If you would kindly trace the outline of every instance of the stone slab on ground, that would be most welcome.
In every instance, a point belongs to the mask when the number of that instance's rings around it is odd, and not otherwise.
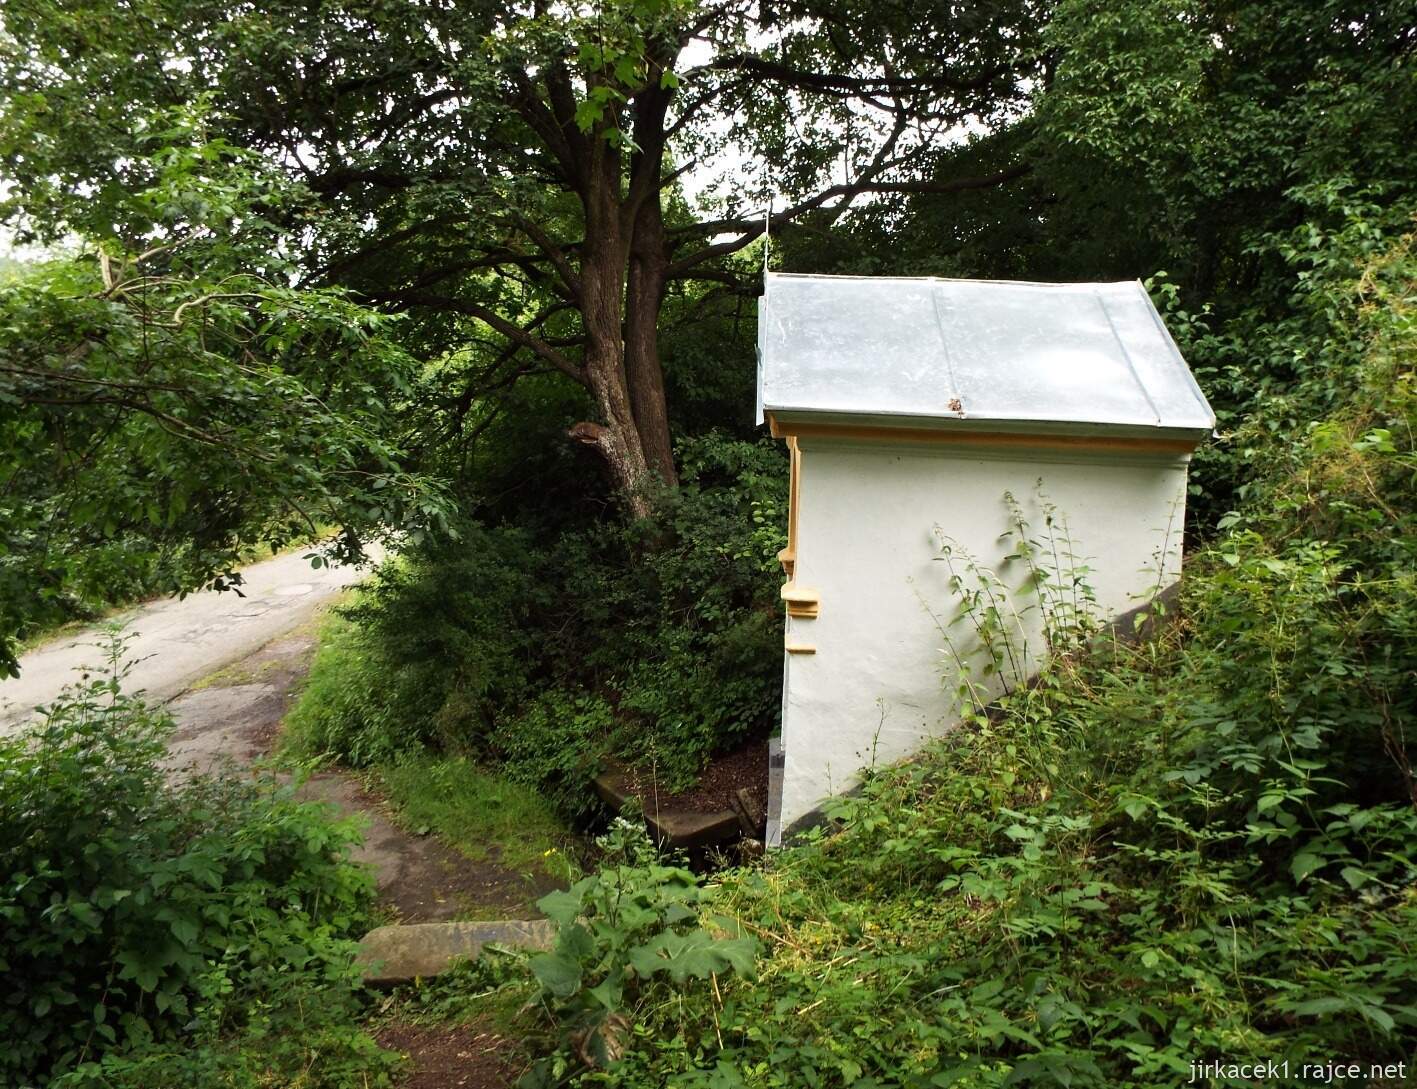
[[[738,818],[731,809],[708,812],[685,810],[654,810],[642,804],[647,829],[653,839],[663,847],[688,850],[725,845],[738,839],[741,834]],[[592,782],[599,796],[614,810],[621,810],[634,796],[623,774],[612,768],[596,777]]]
[[[644,817],[652,840],[666,847],[689,850],[726,845],[739,839],[742,833],[738,818],[730,809],[711,813],[695,812],[662,812]]]
[[[531,950],[549,950],[555,942],[556,928],[552,920],[503,920],[476,922],[446,922],[385,926],[371,931],[362,939],[356,963],[363,969],[365,982],[372,986],[390,986],[436,975],[444,971],[457,959],[477,957],[485,945],[493,943]]]

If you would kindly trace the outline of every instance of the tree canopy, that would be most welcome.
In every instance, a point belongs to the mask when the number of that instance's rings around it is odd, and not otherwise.
[[[621,0],[593,5],[498,2],[459,4],[243,4],[157,0],[129,7],[22,3],[6,23],[10,39],[0,75],[10,96],[5,166],[35,233],[110,233],[142,246],[148,225],[115,213],[121,194],[147,183],[152,165],[135,144],[135,121],[148,110],[202,103],[222,140],[260,155],[308,198],[287,208],[283,226],[299,249],[302,286],[345,286],[366,304],[414,314],[413,341],[425,350],[470,349],[456,380],[465,406],[531,371],[555,371],[584,390],[586,415],[569,434],[599,452],[620,492],[643,514],[645,477],[676,478],[657,334],[666,294],[709,282],[745,290],[723,261],[761,236],[770,193],[781,194],[773,227],[804,219],[826,230],[866,194],[944,193],[1005,184],[1028,169],[1016,162],[980,173],[941,171],[941,149],[963,127],[1002,124],[1024,107],[1028,82],[1040,74],[1035,3],[973,4],[942,20],[930,3],[823,2],[764,4],[735,0]],[[755,162],[747,181],[731,179],[709,215],[691,213],[675,184],[726,148]]]
[[[501,0],[244,5],[233,0],[15,0],[0,32],[0,171],[8,182],[0,212],[21,239],[78,246],[77,264],[12,288],[6,403],[11,432],[11,555],[40,555],[51,573],[142,525],[198,540],[181,521],[200,491],[210,501],[199,520],[221,540],[184,558],[170,585],[193,586],[230,566],[241,541],[284,538],[302,518],[351,526],[347,550],[376,527],[427,526],[450,496],[488,511],[537,490],[516,516],[614,493],[622,510],[645,516],[679,475],[673,444],[686,434],[745,424],[750,394],[752,306],[765,230],[774,234],[774,261],[805,270],[1083,280],[1166,274],[1192,307],[1172,315],[1202,349],[1193,357],[1227,424],[1247,412],[1255,389],[1292,379],[1303,353],[1247,334],[1286,305],[1289,233],[1355,198],[1397,203],[1417,176],[1410,4],[1134,0],[1106,7],[1066,0],[941,5],[923,0],[610,0],[596,4]],[[225,466],[199,486],[163,462],[116,452],[102,478],[91,453],[50,461],[52,436],[86,434],[122,452],[118,416],[191,467]],[[1238,485],[1231,460],[1203,456],[1197,480],[1218,510]],[[33,569],[18,560],[7,628],[21,623]],[[102,505],[56,498],[70,487],[104,496]],[[84,524],[74,539],[35,526]]]

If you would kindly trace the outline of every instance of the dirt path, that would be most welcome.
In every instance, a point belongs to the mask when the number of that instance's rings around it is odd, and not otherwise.
[[[373,866],[381,903],[394,911],[401,922],[425,922],[464,918],[526,917],[533,890],[524,877],[491,863],[474,861],[432,837],[415,835],[396,824],[385,802],[354,775],[332,770],[314,775],[301,787],[301,797],[327,803],[343,816],[356,815],[366,823],[363,846],[352,857]],[[280,723],[292,705],[315,652],[315,619],[277,638],[244,659],[221,670],[169,704],[178,726],[171,745],[170,767],[214,772],[224,767],[240,770],[270,755],[278,739]]]
[[[380,902],[403,922],[431,922],[457,918],[528,917],[531,896],[525,877],[485,862],[475,862],[433,838],[412,835],[392,820],[386,804],[353,776],[342,772],[324,772],[311,777],[300,790],[305,797],[326,802],[342,815],[354,815],[366,824],[363,845],[353,856],[373,867]],[[280,724],[294,702],[315,652],[317,615],[297,629],[283,634],[239,662],[224,668],[174,700],[169,706],[179,726],[172,741],[170,763],[174,770],[244,769],[269,756],[279,738]],[[525,1065],[516,1042],[474,1024],[414,1025],[396,1023],[380,1026],[375,1035],[380,1046],[403,1053],[406,1062],[398,1089],[510,1089]]]

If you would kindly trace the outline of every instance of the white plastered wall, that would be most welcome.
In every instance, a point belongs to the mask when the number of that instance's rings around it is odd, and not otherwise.
[[[1135,609],[1179,577],[1187,456],[1172,453],[897,443],[799,438],[801,454],[793,583],[819,592],[819,616],[788,619],[787,643],[811,645],[815,653],[787,654],[782,732],[784,766],[781,811],[773,829],[789,830],[828,798],[852,787],[862,768],[901,759],[956,724],[958,677],[940,629],[958,610],[941,557],[941,534],[1016,587],[1026,574],[1018,562],[1002,563],[1014,542],[1000,537],[1011,527],[1005,492],[1016,497],[1035,537],[1045,532],[1042,502],[1051,503],[1066,522],[1103,620]],[[1023,613],[1023,636],[1035,661],[1042,655],[1041,614],[1036,608]],[[960,644],[967,643],[967,627],[950,629]],[[1019,609],[1033,600],[1019,594]]]

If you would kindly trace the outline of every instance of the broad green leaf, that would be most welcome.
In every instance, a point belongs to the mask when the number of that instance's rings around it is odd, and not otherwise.
[[[542,953],[533,957],[529,963],[534,975],[546,990],[558,998],[569,998],[579,989],[582,976],[580,963],[559,953]]]

